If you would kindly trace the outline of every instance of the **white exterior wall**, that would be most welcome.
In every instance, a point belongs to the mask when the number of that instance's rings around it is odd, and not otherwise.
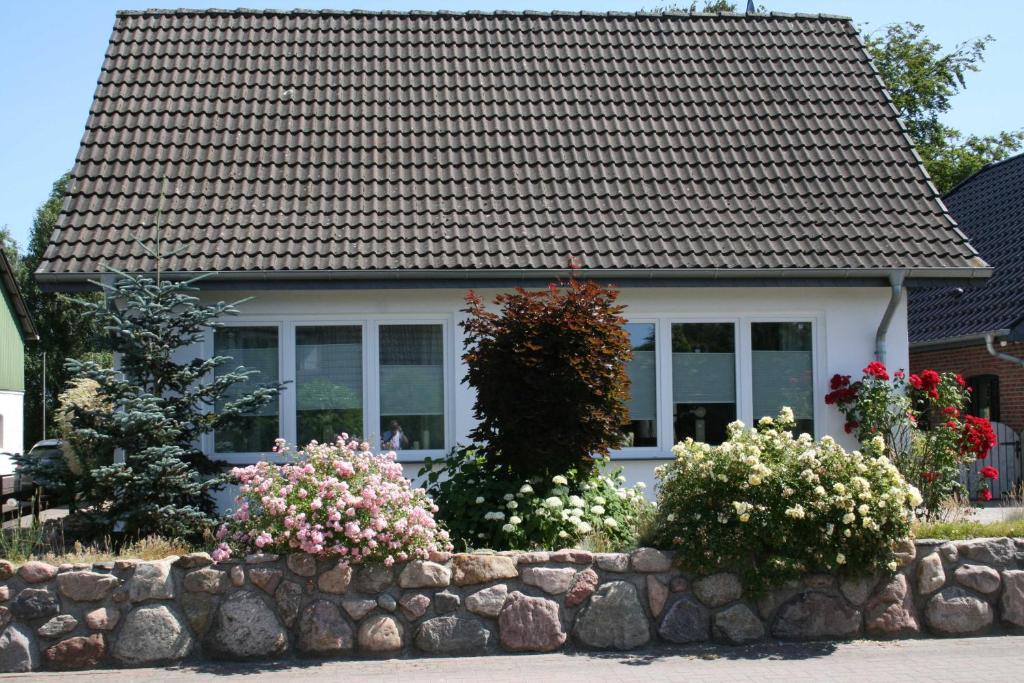
[[[0,395],[0,419],[2,419],[2,436],[0,436],[0,450],[9,453],[21,453],[24,447],[23,440],[23,392],[17,391],[1,390]],[[8,474],[13,473],[14,465],[9,459],[0,456],[0,474]]]
[[[851,448],[856,444],[843,433],[843,416],[823,402],[831,376],[836,373],[858,376],[862,368],[873,359],[875,333],[891,295],[888,287],[717,287],[622,288],[620,297],[627,319],[659,324],[659,348],[667,345],[670,322],[711,322],[732,321],[737,324],[737,410],[740,419],[749,424],[753,419],[750,380],[749,325],[751,321],[812,321],[814,328],[815,437],[831,434]],[[228,319],[230,325],[279,324],[281,380],[293,378],[294,354],[288,340],[296,323],[311,324],[363,323],[366,327],[364,346],[376,344],[369,332],[376,323],[421,321],[443,323],[445,331],[447,449],[464,442],[472,426],[473,391],[461,382],[465,372],[459,323],[465,291],[456,287],[407,290],[321,290],[230,292],[207,293],[205,297],[229,300],[254,297],[241,306],[242,315]],[[655,466],[671,457],[672,433],[670,400],[662,400],[663,393],[672,389],[667,363],[659,363],[659,448],[617,453],[629,482],[644,481],[653,490]],[[905,297],[894,316],[888,336],[888,367],[895,369],[909,366]],[[294,441],[294,399],[288,389],[281,396],[281,436]],[[377,368],[364,369],[364,409],[376,400],[373,376]],[[423,454],[401,453],[408,474],[414,474]],[[240,463],[250,463],[259,455],[215,455],[219,458]],[[487,301],[492,301],[499,290],[476,290]],[[192,351],[204,354],[212,353],[212,337],[203,348]],[[212,453],[212,437],[204,441],[204,449]],[[371,437],[378,437],[369,423]]]

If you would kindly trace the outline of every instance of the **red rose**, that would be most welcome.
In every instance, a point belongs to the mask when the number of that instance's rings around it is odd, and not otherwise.
[[[999,475],[998,471],[995,467],[991,466],[985,466],[980,469],[979,473],[983,478],[990,479],[997,479]]]
[[[848,434],[852,433],[859,425],[859,422],[852,420],[845,422],[844,431]]]
[[[938,472],[934,471],[925,471],[921,473],[921,478],[930,483],[935,481],[939,477]]]
[[[985,459],[996,444],[996,437],[989,420],[971,415],[966,415],[964,421],[962,437],[962,448],[968,452],[973,453],[977,459]]]
[[[979,493],[979,498],[983,501],[987,502],[992,500],[993,497],[991,491],[987,488],[983,488]]]
[[[882,380],[889,380],[890,378],[885,365],[878,361],[871,361],[863,370],[863,374]]]
[[[900,379],[904,379],[905,377],[905,373],[902,369],[900,370],[899,370],[894,373],[894,377]]]
[[[910,377],[909,381],[913,388],[918,390],[922,389],[923,385],[922,379],[919,375],[913,374]]]
[[[955,417],[959,417],[960,414],[958,409],[953,406],[947,406],[943,408],[943,413],[950,416]]]
[[[850,380],[850,375],[841,375],[837,373],[831,378],[830,387],[834,391],[849,386]]]
[[[955,381],[962,387],[966,386],[966,381],[962,375],[958,374],[955,377]]]

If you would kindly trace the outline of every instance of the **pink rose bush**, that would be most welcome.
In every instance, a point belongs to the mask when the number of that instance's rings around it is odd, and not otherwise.
[[[236,510],[217,531],[218,544],[211,556],[219,562],[235,553],[256,550],[269,553],[305,552],[313,555],[339,557],[352,563],[379,562],[388,565],[417,558],[426,559],[431,552],[451,550],[447,532],[435,521],[436,506],[422,488],[413,489],[394,453],[372,454],[367,443],[359,443],[342,434],[334,444],[311,443],[290,462],[282,465],[264,462],[231,471],[240,488]],[[285,454],[288,449],[281,439],[274,450]]]

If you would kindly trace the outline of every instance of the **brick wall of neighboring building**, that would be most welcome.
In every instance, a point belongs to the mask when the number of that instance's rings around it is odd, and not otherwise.
[[[927,368],[931,368],[940,371],[955,371],[966,377],[985,374],[993,374],[999,376],[1000,409],[1000,421],[1019,433],[1024,431],[1024,367],[996,358],[988,353],[983,343],[974,346],[931,350],[911,350],[910,355],[911,372],[915,373]],[[1018,357],[1024,357],[1024,342],[1014,342],[998,349],[1003,352]]]

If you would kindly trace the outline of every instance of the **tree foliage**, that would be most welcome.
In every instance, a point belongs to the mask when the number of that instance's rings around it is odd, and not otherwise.
[[[45,402],[48,415],[52,415],[59,406],[58,395],[72,378],[65,369],[65,360],[73,358],[90,358],[107,367],[112,363],[109,351],[104,351],[99,329],[93,319],[81,307],[80,301],[99,301],[102,297],[96,293],[68,295],[42,291],[33,275],[41,261],[59,216],[69,184],[69,174],[65,174],[53,183],[49,197],[38,209],[34,219],[27,250],[19,269],[19,285],[31,315],[40,335],[40,340],[25,346],[25,447],[43,438],[43,360],[45,352],[47,382]]]
[[[282,387],[274,382],[245,391],[236,386],[247,382],[256,373],[241,367],[220,372],[230,361],[228,357],[197,358],[185,361],[175,361],[175,351],[200,342],[207,330],[220,328],[222,317],[237,314],[236,305],[222,302],[206,306],[193,295],[195,279],[186,282],[158,280],[143,276],[120,274],[113,284],[105,286],[109,302],[88,301],[83,304],[86,314],[106,331],[121,362],[118,371],[91,360],[70,360],[66,367],[71,376],[96,381],[96,400],[69,405],[77,449],[121,449],[125,460],[91,470],[91,485],[81,492],[90,526],[101,533],[118,532],[131,539],[156,533],[170,538],[197,538],[214,524],[214,505],[210,492],[222,484],[218,466],[196,447],[202,435],[235,422],[239,417],[274,400]]]
[[[463,357],[468,369],[465,381],[477,391],[473,414],[479,423],[470,436],[480,444],[489,463],[524,477],[565,473],[574,469],[583,476],[592,471],[594,455],[605,456],[622,440],[621,427],[628,419],[629,379],[624,368],[632,353],[616,290],[574,277],[565,283],[532,293],[521,288],[495,298],[501,313],[490,312],[473,292],[467,293],[467,319],[461,324],[466,334],[466,351]]]
[[[988,163],[1006,158],[1024,146],[1024,130],[998,133],[993,135],[965,135],[942,122],[941,117],[952,108],[952,98],[965,88],[967,75],[980,70],[986,48],[993,40],[992,36],[985,36],[956,46],[948,51],[927,36],[923,25],[909,22],[886,26],[880,34],[863,34],[864,43],[920,156],[939,191],[944,193]]]

